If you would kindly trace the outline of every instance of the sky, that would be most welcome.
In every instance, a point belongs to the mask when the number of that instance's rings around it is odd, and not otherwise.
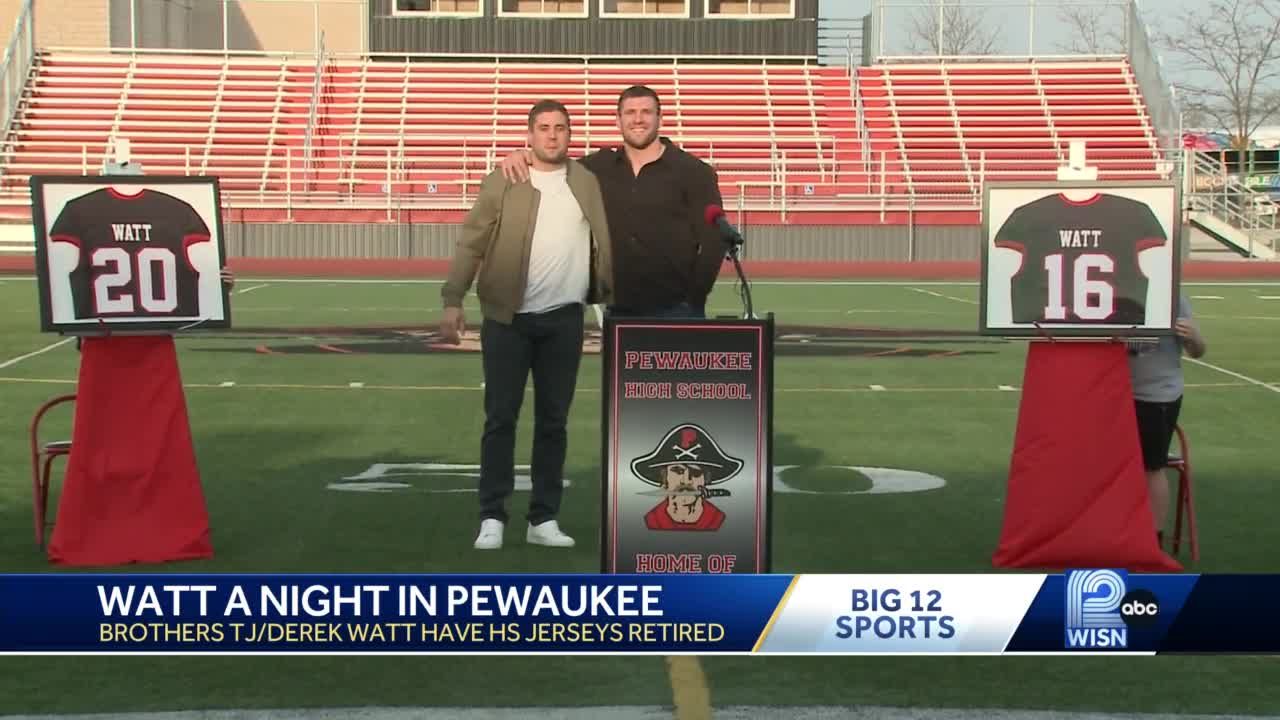
[[[958,0],[961,5],[986,6],[987,17],[1001,25],[1002,51],[1012,54],[1027,55],[1030,49],[1029,38],[1033,38],[1035,55],[1062,53],[1061,45],[1070,39],[1067,27],[1056,19],[1060,6],[1073,0],[1038,0],[1034,29],[1029,28],[1031,0]],[[911,55],[903,28],[909,27],[911,14],[931,0],[883,0],[887,7],[885,54]],[[1148,33],[1155,33],[1152,24],[1164,22],[1170,30],[1174,29],[1167,21],[1187,11],[1205,7],[1208,0],[1139,0],[1139,9],[1148,25]],[[825,18],[840,19],[858,19],[870,12],[873,0],[819,0],[819,15]],[[1163,55],[1163,76],[1167,83],[1191,77],[1202,83],[1208,80],[1204,75],[1190,71],[1187,58],[1156,46],[1155,51]],[[1122,9],[1110,9],[1107,16],[1120,25],[1123,21]],[[1082,0],[1081,4],[1098,4]]]
[[[1016,38],[1020,45],[1017,50],[1025,54],[1027,49],[1028,23],[1028,9],[1032,4],[1031,0],[1022,0],[1024,7],[1017,7],[1019,0],[958,0],[961,5],[988,5],[987,12],[989,17],[1002,16],[1010,43]],[[1063,5],[1072,0],[1041,0],[1035,29],[1037,54],[1052,52],[1056,44],[1068,39],[1062,24],[1054,22],[1057,9],[1050,4]],[[1180,15],[1184,11],[1204,6],[1207,0],[1139,0],[1139,8],[1148,23],[1167,17]],[[873,0],[819,0],[819,12],[822,17],[848,19],[860,18],[870,12]],[[913,10],[910,5],[923,5],[931,0],[886,0],[889,15],[899,27],[908,20]],[[1082,4],[1091,4],[1086,0],[1082,0]],[[1118,9],[1109,12],[1120,13]]]

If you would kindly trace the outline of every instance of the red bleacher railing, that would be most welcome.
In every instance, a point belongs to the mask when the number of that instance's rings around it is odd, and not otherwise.
[[[37,173],[97,174],[116,135],[131,137],[135,158],[149,173],[219,175],[228,207],[291,209],[305,207],[465,210],[483,176],[524,141],[524,115],[531,102],[547,94],[567,100],[575,115],[575,153],[584,153],[616,139],[615,95],[624,85],[648,81],[664,98],[664,133],[718,167],[726,201],[745,209],[780,213],[857,211],[976,210],[984,184],[990,180],[1052,178],[1072,136],[1084,136],[1103,178],[1157,177],[1163,153],[1155,148],[1139,96],[1123,63],[886,65],[854,70],[785,58],[735,59],[735,65],[673,57],[619,65],[616,59],[573,58],[573,64],[532,63],[530,59],[469,56],[447,63],[330,55],[168,54],[139,51],[117,55],[52,51],[41,53],[13,134],[3,141],[4,173],[0,201],[11,206],[28,202],[24,177]],[[1034,109],[1034,120],[1008,123],[1019,103]],[[1028,104],[1014,97],[1024,89],[1036,95]],[[1075,92],[1083,84],[1098,90],[1091,97]]]

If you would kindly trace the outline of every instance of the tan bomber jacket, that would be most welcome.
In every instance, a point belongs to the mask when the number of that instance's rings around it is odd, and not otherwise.
[[[460,307],[474,280],[483,316],[508,325],[524,298],[530,253],[538,212],[540,193],[529,181],[513,185],[498,168],[483,180],[477,200],[467,215],[446,282],[441,291],[444,307]],[[567,162],[566,181],[589,223],[591,248],[591,276],[586,303],[611,303],[613,293],[610,237],[599,182],[592,172],[570,158]]]

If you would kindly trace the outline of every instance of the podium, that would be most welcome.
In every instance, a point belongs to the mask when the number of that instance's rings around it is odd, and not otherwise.
[[[606,317],[603,328],[602,437],[603,479],[601,538],[602,573],[769,573],[771,542],[773,370],[774,321],[771,314],[763,319],[726,319],[658,320]]]

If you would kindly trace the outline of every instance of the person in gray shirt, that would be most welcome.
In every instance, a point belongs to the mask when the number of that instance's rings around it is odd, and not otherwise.
[[[1195,320],[1188,299],[1180,294],[1174,334],[1160,338],[1158,342],[1131,342],[1128,346],[1129,362],[1143,462],[1148,484],[1151,506],[1157,529],[1157,539],[1163,545],[1163,529],[1170,506],[1170,487],[1164,471],[1173,434],[1179,417],[1184,389],[1181,357],[1184,352],[1192,358],[1201,358],[1206,352],[1207,346]]]

